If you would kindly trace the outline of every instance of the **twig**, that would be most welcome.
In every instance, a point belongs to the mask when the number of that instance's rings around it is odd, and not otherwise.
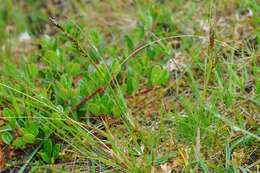
[[[133,95],[129,95],[124,98],[129,99],[142,95],[144,95],[154,90],[156,90],[160,88],[159,86],[156,86],[152,88],[147,88],[142,90],[138,92]]]
[[[99,94],[103,94],[106,90],[106,89],[110,83],[114,80],[114,77],[112,77],[112,78],[109,82],[108,80],[108,85],[97,88],[96,90],[89,95],[84,98],[75,106],[71,109],[72,112],[76,111],[78,109],[84,104],[94,97],[95,95]]]
[[[106,89],[106,87],[101,87],[97,89],[93,92],[93,93],[84,98],[73,108],[72,107],[72,111],[76,111],[78,109],[84,104],[88,101],[95,96],[95,95],[104,93]]]
[[[141,44],[140,42],[134,50],[132,54],[132,58],[133,58],[142,50],[140,48],[144,46],[145,44],[145,42],[141,42]]]

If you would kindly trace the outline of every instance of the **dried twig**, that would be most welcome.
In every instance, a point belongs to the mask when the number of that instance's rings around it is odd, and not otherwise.
[[[156,90],[160,88],[160,86],[156,86],[152,88],[146,88],[138,92],[133,95],[130,95],[125,97],[126,99],[130,99],[141,95],[144,95],[152,91]]]
[[[108,83],[106,86],[103,86],[98,88],[93,92],[89,95],[84,98],[75,106],[71,109],[72,112],[77,110],[84,104],[94,97],[95,95],[99,94],[103,94],[106,90],[108,86],[112,81],[113,83],[114,77],[112,77],[112,78]]]
[[[104,93],[106,89],[106,87],[100,87],[97,89],[91,94],[81,100],[72,110],[72,111],[76,111],[78,109],[84,104],[88,101],[95,96],[95,95]]]

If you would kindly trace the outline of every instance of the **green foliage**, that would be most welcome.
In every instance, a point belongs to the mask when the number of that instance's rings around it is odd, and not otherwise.
[[[39,126],[35,123],[30,123],[29,125],[29,123],[24,127],[19,128],[20,136],[21,137],[16,138],[13,143],[14,146],[18,148],[25,148],[26,144],[31,144],[35,142],[36,140],[36,138],[39,132]]]
[[[152,68],[150,76],[150,81],[152,85],[161,85],[166,84],[166,83],[168,80],[169,76],[169,72],[167,70],[163,69],[159,66],[156,66]]]
[[[40,155],[44,162],[51,164],[54,163],[55,159],[58,157],[60,150],[60,144],[54,144],[52,140],[50,139],[48,139],[43,142],[43,146],[41,150],[39,151],[39,155]]]

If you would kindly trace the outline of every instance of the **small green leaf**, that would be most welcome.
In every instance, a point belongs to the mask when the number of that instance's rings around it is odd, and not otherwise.
[[[3,113],[4,117],[8,118],[13,117],[13,113],[10,109],[6,108],[4,108]]]
[[[122,113],[119,107],[120,106],[115,105],[114,107],[113,105],[112,111],[113,115],[117,117],[120,116],[121,112]]]
[[[124,38],[126,42],[129,49],[132,50],[134,49],[134,44],[131,38],[127,35],[126,34]]]
[[[23,135],[27,133],[28,133],[26,128],[19,128],[19,131],[21,135]]]
[[[147,56],[151,59],[153,59],[156,55],[156,50],[152,48],[148,48],[147,51]]]
[[[97,104],[93,103],[89,103],[88,106],[89,111],[95,115],[101,114],[100,113],[100,108]]]
[[[9,132],[4,132],[1,136],[2,139],[6,144],[10,144],[12,142],[13,138],[12,134]]]
[[[28,64],[28,71],[30,76],[34,79],[37,77],[38,73],[39,73],[38,68],[36,64]]]
[[[166,84],[167,80],[168,82],[169,76],[170,76],[168,71],[166,70],[162,70],[161,76],[159,82],[159,84],[163,84],[161,85]]]
[[[113,75],[117,75],[120,71],[121,70],[121,66],[118,60],[115,60],[112,65],[112,73]]]
[[[40,155],[44,162],[45,160],[46,163],[50,163],[51,161],[51,155],[50,157],[47,153],[43,152],[39,152]]]
[[[101,44],[102,40],[102,35],[95,30],[92,30],[89,35],[89,40],[94,44],[92,45],[97,45]]]
[[[60,146],[61,147],[59,144],[55,144],[54,148],[53,146],[52,156],[55,158],[57,158],[59,154],[60,150]]]
[[[139,83],[138,78],[137,80],[137,76],[129,76],[127,80],[127,90],[128,94],[131,94],[138,89]]]
[[[152,68],[150,79],[152,84],[153,85],[158,84],[161,76],[161,67],[158,65],[157,65]]]
[[[53,38],[47,35],[44,35],[43,39],[42,40],[42,44],[41,44],[43,48],[44,49],[49,50],[47,49],[54,50],[57,48],[56,40]]]
[[[66,69],[67,73],[71,76],[75,76],[79,74],[81,69],[80,66],[81,65],[77,63],[73,63],[71,61],[68,65],[68,67]]]
[[[30,143],[30,144],[34,142],[35,138],[35,136],[33,134],[27,133],[25,134],[24,135],[22,138],[23,139],[25,143]]]
[[[13,143],[13,145],[17,148],[24,148],[25,144],[25,143],[22,137],[19,137],[15,139]]]
[[[112,106],[112,111],[113,115],[118,117],[119,116],[125,113],[126,109],[126,105],[123,97],[119,96],[118,95],[117,100],[113,107]]]
[[[51,156],[52,152],[52,143],[51,139],[48,139],[44,141],[43,146],[44,151],[47,155]]]
[[[29,132],[35,136],[37,136],[39,132],[38,128],[39,130],[39,128],[37,123],[30,123],[26,128],[27,132]]]
[[[163,69],[158,65],[157,65],[154,67],[153,68],[151,72],[150,79],[151,84],[154,85],[159,85],[157,84],[161,85],[165,84],[169,78],[169,72],[167,70]]]
[[[137,76],[135,72],[130,66],[128,69],[128,73],[126,85],[127,85],[126,87],[128,94],[132,94],[135,90],[137,90],[139,86],[139,82],[138,75]]]
[[[15,117],[13,112],[9,109],[8,108],[4,108],[3,113],[3,115],[7,120],[12,128],[15,128],[16,126],[16,119],[13,117]]]
[[[51,62],[59,62],[57,60],[58,58],[56,52],[51,50],[50,50],[46,51],[46,52],[44,57],[46,61],[50,63]]]

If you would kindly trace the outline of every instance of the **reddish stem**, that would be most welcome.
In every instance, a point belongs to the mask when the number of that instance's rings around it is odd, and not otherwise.
[[[72,110],[73,111],[77,110],[78,109],[84,104],[96,95],[99,94],[101,94],[105,92],[106,87],[101,87],[97,89],[93,92],[93,93],[89,95],[79,102]]]

